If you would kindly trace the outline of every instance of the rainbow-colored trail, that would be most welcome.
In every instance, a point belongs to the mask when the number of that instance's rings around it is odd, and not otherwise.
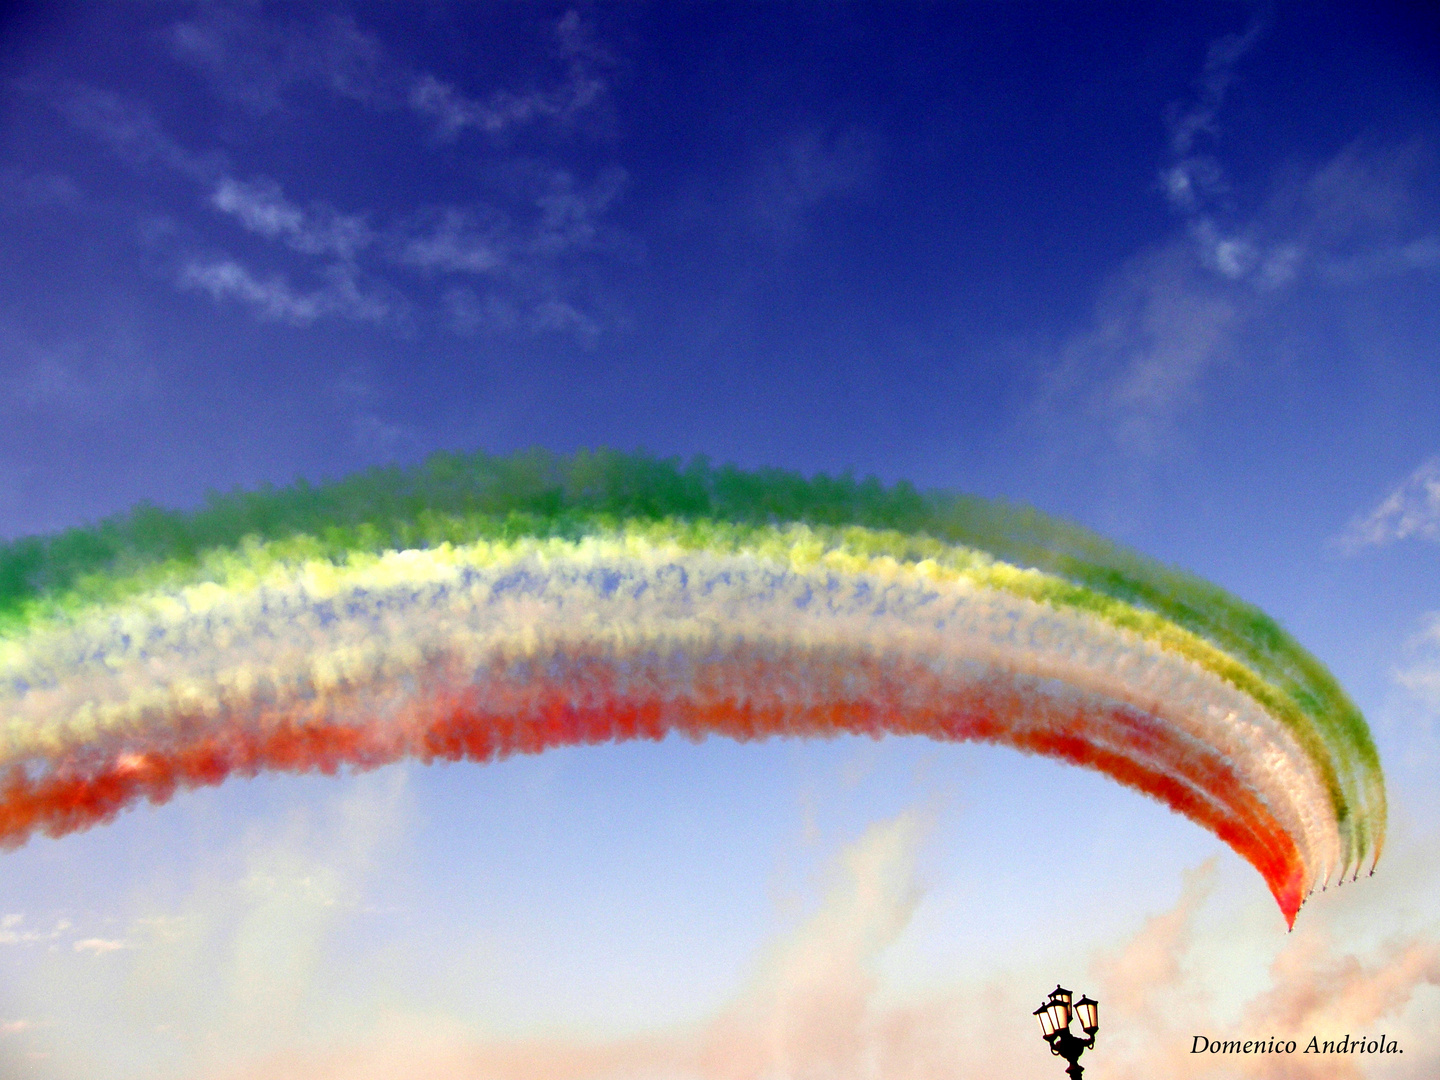
[[[138,800],[165,801],[179,789],[261,771],[366,768],[408,757],[479,760],[579,743],[679,734],[744,739],[892,733],[1000,743],[1094,768],[1161,801],[1218,835],[1264,875],[1289,924],[1311,888],[1378,860],[1386,822],[1383,776],[1364,720],[1326,670],[1263,614],[1206,583],[1030,511],[914,488],[674,463],[602,452],[562,458],[536,453],[508,458],[437,456],[415,471],[376,471],[332,485],[220,497],[192,515],[145,508],[97,527],[0,547],[0,843],[15,846],[37,831],[56,836],[100,822]]]

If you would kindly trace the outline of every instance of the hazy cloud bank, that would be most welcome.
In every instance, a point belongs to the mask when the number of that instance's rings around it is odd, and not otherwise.
[[[958,1080],[979,1075],[1041,1080],[1056,1071],[1030,1014],[1052,974],[1015,971],[996,980],[959,982],[947,990],[905,998],[886,991],[878,962],[906,930],[921,895],[915,880],[915,856],[924,834],[923,820],[913,812],[874,826],[841,855],[836,882],[817,911],[764,953],[746,987],[711,1019],[689,1029],[598,1041],[561,1039],[479,1040],[446,1018],[392,1013],[379,1032],[349,1045],[273,1055],[242,1068],[206,1073],[207,1080],[418,1080],[422,1077],[446,1080],[812,1080]],[[1306,911],[1300,930],[1275,949],[1266,986],[1234,1012],[1218,1008],[1202,988],[1226,977],[1208,958],[1218,947],[1216,923],[1202,919],[1215,887],[1214,861],[1190,875],[1175,907],[1148,920],[1134,936],[1096,954],[1086,987],[1102,1001],[1102,1034],[1091,1059],[1106,1075],[1133,1080],[1161,1075],[1180,1078],[1420,1077],[1440,1061],[1440,1038],[1412,1006],[1440,987],[1440,941],[1425,932],[1397,935],[1369,952],[1346,947],[1319,904]],[[1281,1054],[1225,1060],[1190,1053],[1196,1033],[1247,1038],[1378,1035],[1380,1027],[1405,1047],[1405,1057],[1327,1062],[1316,1072]]]

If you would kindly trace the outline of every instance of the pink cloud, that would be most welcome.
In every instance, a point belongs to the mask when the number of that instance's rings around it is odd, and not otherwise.
[[[919,814],[909,813],[873,827],[844,853],[822,907],[764,954],[745,987],[711,1019],[690,1027],[607,1040],[564,1039],[480,1040],[458,1023],[437,1018],[399,1017],[356,1044],[286,1053],[206,1076],[215,1080],[700,1080],[952,1080],[979,1077],[1058,1080],[1064,1064],[1049,1055],[1029,1014],[1047,988],[1040,973],[1017,971],[900,1000],[886,991],[879,964],[886,951],[905,932],[920,898],[913,863],[926,826]],[[1102,1001],[1100,1041],[1086,1065],[1111,1080],[1220,1078],[1353,1080],[1368,1077],[1402,1080],[1432,1075],[1440,1059],[1440,1031],[1412,1006],[1440,985],[1440,942],[1423,934],[1399,938],[1367,952],[1348,949],[1326,920],[1332,912],[1312,909],[1296,934],[1286,937],[1269,970],[1269,983],[1241,1006],[1236,1019],[1221,1018],[1202,988],[1214,968],[1215,929],[1203,923],[1219,872],[1213,859],[1188,875],[1177,903],[1092,959],[1087,988]],[[1300,1052],[1310,1037],[1379,1036],[1383,1031],[1405,1054],[1316,1058]],[[1294,1038],[1295,1054],[1192,1054],[1195,1035],[1226,1039]]]

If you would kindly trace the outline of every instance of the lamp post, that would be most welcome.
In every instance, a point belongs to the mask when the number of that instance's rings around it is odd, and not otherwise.
[[[1034,1014],[1039,1020],[1043,1035],[1053,1055],[1062,1057],[1068,1061],[1067,1074],[1074,1080],[1080,1080],[1083,1070],[1077,1061],[1086,1049],[1093,1048],[1098,1027],[1098,1003],[1087,996],[1072,1004],[1072,992],[1058,985]],[[1069,1028],[1073,1009],[1086,1036],[1082,1038],[1072,1033]]]

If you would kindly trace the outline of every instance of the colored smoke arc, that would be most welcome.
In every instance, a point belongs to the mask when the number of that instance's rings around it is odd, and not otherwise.
[[[106,820],[137,800],[167,801],[177,790],[267,770],[336,772],[409,758],[483,761],[557,746],[625,739],[909,734],[997,743],[1096,769],[1180,812],[1221,838],[1262,873],[1289,923],[1312,888],[1374,866],[1384,840],[1384,780],[1365,720],[1325,668],[1263,613],[1207,583],[1030,510],[908,486],[671,462],[602,451],[562,457],[536,452],[511,457],[437,455],[418,468],[378,470],[330,484],[216,496],[192,514],[143,507],[97,526],[0,546],[0,844],[15,847],[37,832],[56,837]]]

